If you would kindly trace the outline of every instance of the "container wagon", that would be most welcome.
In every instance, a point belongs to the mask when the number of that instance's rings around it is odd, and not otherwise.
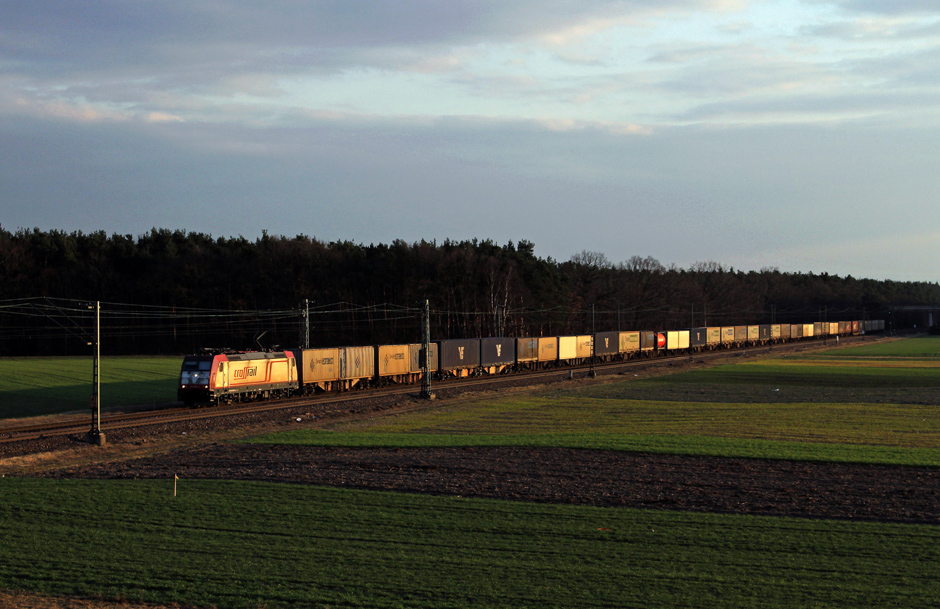
[[[516,340],[512,338],[493,337],[489,338],[480,339],[480,365],[483,372],[487,374],[498,374],[511,369],[515,366],[516,360]]]
[[[708,345],[708,328],[702,327],[697,328],[692,328],[689,332],[689,345],[692,350],[696,352],[700,352],[706,350]]]
[[[675,353],[688,350],[690,343],[690,330],[681,330],[679,331],[670,331],[666,332],[666,351]]]
[[[439,378],[458,377],[467,377],[473,375],[480,366],[480,339],[455,339],[436,342],[439,362],[438,374]]]
[[[559,357],[558,356],[559,350],[557,337],[540,337],[538,340],[538,362],[540,368],[547,368],[557,365]]]
[[[376,362],[375,346],[351,346],[342,347],[307,349],[300,350],[301,357],[298,365],[301,391],[306,394],[318,391],[344,391],[359,386],[368,386],[376,375]]]
[[[538,367],[539,343],[539,338],[516,338],[516,365],[518,369],[534,369]]]
[[[619,332],[619,349],[624,359],[631,359],[639,356],[640,350],[640,332],[636,331],[630,331],[628,332]]]
[[[757,325],[748,325],[747,328],[747,343],[751,345],[756,345],[760,344],[760,327]]]
[[[620,340],[620,333],[616,331],[610,332],[602,332],[594,335],[594,356],[602,361],[612,361],[621,359]]]

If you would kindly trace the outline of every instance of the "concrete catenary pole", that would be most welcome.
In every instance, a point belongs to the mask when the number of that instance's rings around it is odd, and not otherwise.
[[[420,397],[426,399],[433,399],[433,394],[431,390],[431,383],[430,372],[431,361],[430,318],[429,300],[426,299],[423,304],[423,322],[422,351],[423,355],[421,361],[422,383]]]
[[[100,301],[97,301],[94,306],[95,310],[95,336],[93,344],[93,392],[91,398],[92,424],[91,429],[88,434],[88,442],[94,444],[101,446],[105,444],[105,435],[101,432],[100,421],[100,308]]]

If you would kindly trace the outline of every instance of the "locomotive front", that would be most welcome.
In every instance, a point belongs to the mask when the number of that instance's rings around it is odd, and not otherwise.
[[[178,399],[188,405],[211,401],[210,389],[210,381],[214,357],[210,355],[206,356],[194,355],[185,357],[182,364],[178,392]]]

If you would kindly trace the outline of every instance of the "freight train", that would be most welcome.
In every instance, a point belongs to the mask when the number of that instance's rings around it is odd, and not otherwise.
[[[462,339],[432,341],[428,355],[428,369],[435,380],[582,365],[592,362],[603,363],[824,338],[884,332],[884,320],[853,321],[705,327],[673,331],[616,331],[574,336]],[[230,403],[395,384],[419,383],[422,373],[423,348],[421,344],[407,344],[297,349],[274,352],[252,352],[210,351],[184,357],[177,398],[188,405]]]

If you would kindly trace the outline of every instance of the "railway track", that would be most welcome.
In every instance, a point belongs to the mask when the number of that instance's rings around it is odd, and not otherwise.
[[[376,399],[415,394],[417,390],[416,384],[338,393],[324,393],[313,396],[199,408],[174,407],[128,413],[102,413],[100,426],[103,433],[124,429],[239,416],[281,410],[294,410],[314,406],[340,409],[344,404],[365,399]],[[584,378],[592,374],[607,375],[633,370],[674,365],[686,361],[711,361],[776,352],[796,352],[832,346],[823,341],[808,343],[799,342],[731,350],[720,350],[700,353],[643,359],[534,371],[503,375],[436,381],[434,387],[436,391],[480,390],[521,381],[534,384],[563,379]],[[5,421],[0,429],[0,445],[17,442],[85,434],[90,431],[89,415],[75,415],[50,422],[18,424]],[[844,338],[843,343],[849,344],[862,340],[867,337]]]

